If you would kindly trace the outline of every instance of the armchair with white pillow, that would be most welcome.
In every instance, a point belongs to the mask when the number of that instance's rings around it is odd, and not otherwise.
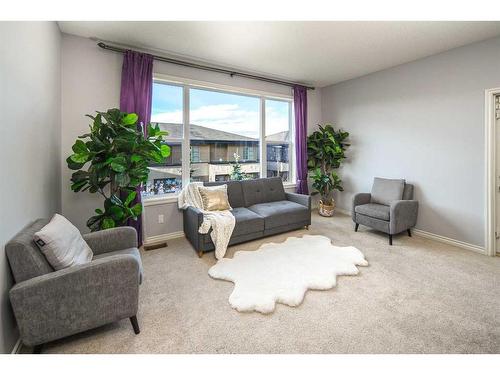
[[[10,299],[23,344],[34,347],[34,352],[40,352],[42,344],[129,317],[135,333],[140,333],[137,320],[139,285],[142,279],[142,265],[137,243],[136,229],[129,227],[115,228],[78,236],[74,233],[72,238],[60,238],[63,232],[75,232],[71,227],[64,230],[46,231],[58,215],[51,220],[39,219],[29,225],[16,235],[5,247],[6,253],[16,283],[10,291]],[[60,247],[49,256],[44,248],[47,242]],[[87,247],[91,249],[91,257],[78,255],[77,251],[88,252]],[[60,244],[72,244],[66,251]],[[66,264],[56,263],[64,259]]]

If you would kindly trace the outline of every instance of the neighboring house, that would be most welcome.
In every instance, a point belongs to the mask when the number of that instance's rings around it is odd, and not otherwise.
[[[225,181],[229,180],[235,161],[238,154],[241,171],[251,178],[256,178],[260,176],[259,140],[241,135],[191,124],[190,129],[190,160],[191,164],[190,175],[192,181]],[[181,166],[182,150],[182,144],[179,140],[183,138],[182,125],[174,124],[159,123],[161,129],[168,131],[167,142],[171,148],[171,154],[164,165],[151,165],[149,180],[144,192],[147,195],[163,194],[178,191],[182,186],[182,170]],[[267,177],[280,176],[286,181],[289,176],[289,131],[284,131],[266,137],[267,147]]]

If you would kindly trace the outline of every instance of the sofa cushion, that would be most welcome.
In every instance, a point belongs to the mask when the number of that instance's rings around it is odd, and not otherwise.
[[[100,259],[116,255],[131,255],[135,257],[139,265],[139,283],[141,283],[143,278],[143,267],[141,258],[139,250],[136,248],[127,248],[129,249],[125,249],[114,251],[103,253],[93,256],[93,260],[98,259]]]
[[[223,182],[208,182],[204,183],[204,186],[217,186],[225,184],[227,185],[227,192],[229,203],[232,208],[239,207],[244,207],[245,203],[243,197],[242,187],[240,181],[227,181]]]
[[[264,225],[266,230],[269,229],[296,223],[308,221],[310,217],[310,212],[308,208],[302,205],[286,200],[270,202],[253,205],[247,208],[264,218]]]
[[[388,205],[393,201],[402,199],[405,182],[405,179],[390,179],[380,178],[376,177],[374,180],[371,193],[371,203],[375,203],[379,204]]]
[[[264,218],[252,211],[247,208],[243,207],[236,207],[231,212],[235,218],[236,223],[231,238],[247,235],[255,233],[262,233],[264,230]],[[211,243],[211,239],[209,235],[204,237],[204,243]]]
[[[256,204],[270,202],[287,200],[286,199],[283,183],[280,177],[274,177],[272,178],[263,178],[251,180],[246,180],[241,182],[245,206],[249,207]]]
[[[264,220],[261,216],[250,210],[243,207],[239,207],[232,210],[231,212],[235,218],[236,222],[235,227],[233,231],[233,236],[237,236],[245,234],[264,231]]]
[[[390,208],[389,206],[372,203],[367,203],[369,204],[359,205],[355,207],[355,212],[360,214],[379,219],[387,221],[391,220],[390,219]]]

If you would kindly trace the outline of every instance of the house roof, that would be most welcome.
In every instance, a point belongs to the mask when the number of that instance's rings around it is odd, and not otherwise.
[[[266,136],[266,141],[269,142],[289,142],[290,138],[290,132],[288,131],[284,131],[276,133]]]
[[[258,141],[258,139],[245,136],[233,133],[223,131],[202,126],[191,124],[190,127],[190,139],[193,140],[233,141]],[[182,138],[182,125],[176,124],[159,123],[160,128],[163,130],[168,131],[168,137],[177,138]]]
[[[190,126],[190,140],[197,140],[224,141],[229,142],[243,142],[258,141],[258,139],[237,134],[192,124]],[[182,138],[182,124],[158,123],[162,130],[168,131],[168,137],[175,138]],[[266,140],[270,142],[289,142],[289,130],[277,133],[266,136]]]

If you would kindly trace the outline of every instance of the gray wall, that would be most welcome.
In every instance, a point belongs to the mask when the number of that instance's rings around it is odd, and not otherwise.
[[[430,232],[484,247],[485,203],[484,90],[500,86],[500,38],[496,38],[452,50],[423,59],[328,87],[322,90],[322,121],[332,122],[350,132],[352,145],[348,153],[349,158],[341,172],[346,191],[337,196],[338,206],[349,209],[353,192],[370,191],[373,176],[404,178],[416,185],[416,197],[420,202],[417,228]]]
[[[57,25],[51,22],[0,22],[0,104],[3,124],[0,128],[0,139],[2,154],[0,162],[3,177],[1,181],[2,211],[0,227],[0,245],[2,249],[0,259],[0,353],[10,353],[18,337],[8,298],[8,291],[13,283],[4,250],[4,245],[16,233],[36,217],[49,217],[60,210],[60,136],[61,132],[60,113],[60,32]]]
[[[95,111],[119,106],[119,101],[122,55],[101,49],[91,40],[76,36],[63,34],[62,41],[62,150],[61,160],[62,180],[62,213],[81,230],[87,231],[85,222],[102,203],[98,196],[87,193],[72,193],[69,182],[71,173],[66,166],[65,160],[71,152],[71,147],[77,137],[87,131],[89,122],[84,115]],[[197,80],[210,82],[281,94],[290,94],[290,88],[283,86],[256,81],[182,67],[155,61],[154,72]],[[176,207],[176,203],[168,203],[159,205],[145,207],[145,237],[155,236],[182,231],[182,217]],[[321,90],[309,91],[309,124],[315,124],[319,122],[321,115]],[[165,214],[165,224],[158,224],[158,214]]]
[[[93,215],[96,208],[101,208],[103,203],[99,195],[86,192],[74,193],[70,188],[70,180],[72,171],[67,168],[66,159],[72,152],[71,148],[78,136],[87,133],[90,119],[84,116],[88,114],[94,114],[96,110],[100,111],[119,106],[120,84],[122,59],[119,54],[102,52],[88,39],[73,37],[63,34],[62,39],[62,144],[61,160],[59,162],[62,171],[61,176],[62,207],[63,215],[81,230],[87,232],[86,222],[89,217]]]

